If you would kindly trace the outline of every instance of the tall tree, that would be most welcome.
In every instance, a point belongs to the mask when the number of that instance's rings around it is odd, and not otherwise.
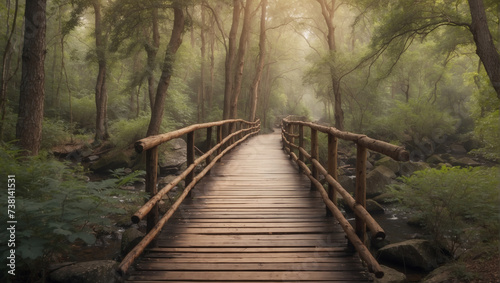
[[[15,32],[19,8],[19,1],[17,0],[15,2],[13,21],[12,19],[12,26],[10,23],[10,17],[6,17],[7,35],[6,33],[7,40],[2,59],[0,82],[1,85],[0,92],[0,139],[3,138],[4,127],[4,123],[6,111],[7,101],[7,89],[9,78],[10,64],[12,56],[14,52],[14,48],[12,46],[13,36]],[[7,12],[8,14],[10,11],[10,6]]]
[[[45,75],[44,66],[46,50],[46,0],[27,0],[25,8],[25,26],[24,41],[22,59],[22,74],[20,90],[18,118],[16,128],[16,137],[21,148],[26,150],[25,155],[38,155],[41,143],[42,135],[42,126],[44,114],[45,82]]]
[[[337,50],[336,46],[335,37],[335,26],[333,22],[335,16],[336,8],[336,0],[317,0],[321,7],[322,14],[327,27],[327,33],[326,37],[330,54],[329,59],[333,58]],[[334,98],[334,107],[335,127],[340,130],[344,130],[344,113],[342,107],[342,99],[340,83],[340,77],[333,62],[330,62],[330,72],[332,87]]]
[[[93,0],[92,5],[94,9],[95,17],[95,36],[96,52],[98,63],[98,73],[96,81],[95,92],[96,116],[96,125],[95,142],[97,143],[109,139],[107,116],[107,100],[108,100],[106,83],[107,75],[107,60],[106,56],[107,46],[107,34],[103,25],[101,9],[101,0]]]
[[[260,33],[259,38],[259,51],[258,60],[256,64],[256,71],[254,79],[252,83],[250,92],[251,97],[250,102],[251,104],[249,120],[253,122],[256,118],[257,104],[258,106],[259,90],[260,83],[264,67],[266,52],[266,28],[267,6],[267,0],[262,0],[261,5]]]
[[[185,22],[185,18],[182,1],[180,0],[173,3],[174,19],[173,27],[170,39],[167,48],[162,69],[162,74],[158,83],[155,100],[147,133],[148,136],[158,134],[160,129],[161,123],[163,117],[167,92],[170,83],[176,56],[176,53],[182,43],[182,39],[184,31]]]
[[[231,108],[231,104],[233,99],[234,69],[234,63],[235,61],[237,48],[236,43],[241,13],[241,5],[240,0],[233,0],[233,10],[232,23],[228,38],[228,45],[226,48],[225,71],[225,82],[224,95],[223,118],[224,120],[229,119],[231,116],[230,112]],[[224,135],[228,134],[227,133],[227,129],[224,129]]]
[[[500,56],[499,52],[496,48],[490,31],[488,26],[488,22],[483,1],[484,0],[468,0],[472,21],[470,27],[477,49],[477,54],[481,60],[492,84],[497,94],[497,96],[500,100]],[[499,6],[499,12],[500,10],[500,4]]]
[[[243,74],[245,62],[245,57],[247,52],[251,26],[251,22],[253,15],[251,12],[253,0],[247,0],[245,4],[244,11],[244,17],[243,24],[240,37],[238,49],[236,60],[237,67],[234,71],[234,80],[233,84],[230,111],[230,118],[234,119],[238,117],[238,102],[241,91],[243,79]]]

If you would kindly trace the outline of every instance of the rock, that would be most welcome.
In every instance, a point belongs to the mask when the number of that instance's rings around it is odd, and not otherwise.
[[[100,157],[96,155],[90,155],[92,156],[88,156],[86,159],[85,157],[85,161],[89,162],[93,162],[98,160]]]
[[[399,166],[400,168],[399,162],[391,158],[391,157],[386,156],[381,159],[375,162],[375,166],[380,166],[382,165],[390,169],[394,172],[399,172]]]
[[[438,155],[436,154],[433,155],[428,158],[427,158],[426,162],[430,164],[436,164],[445,163],[445,160]]]
[[[121,150],[114,150],[104,155],[96,162],[90,165],[90,169],[95,172],[102,173],[109,173],[110,170],[115,170],[121,168],[125,168],[130,167],[132,161],[132,155],[136,153],[131,151]]]
[[[123,256],[125,255],[129,252],[143,239],[144,235],[145,234],[141,232],[135,228],[129,228],[122,234],[121,245],[121,253]]]
[[[116,261],[108,260],[101,260],[97,261],[93,261],[77,263],[65,266],[50,273],[49,277],[51,282],[58,283],[104,283],[117,282],[116,277],[116,272],[115,270],[118,264]]]
[[[396,270],[383,265],[381,265],[381,267],[384,273],[384,277],[382,278],[375,278],[373,282],[376,283],[403,283],[407,282],[407,278],[406,275]]]
[[[162,173],[166,173],[170,172],[174,173],[181,170],[182,166],[186,164],[187,160],[187,143],[182,139],[178,138],[170,141],[163,147],[159,159],[159,163],[160,169]]]
[[[382,165],[377,167],[367,175],[366,180],[367,187],[366,192],[366,198],[372,198],[386,192],[386,186],[392,183],[396,177],[395,173],[392,170],[385,166]]]
[[[430,167],[427,163],[423,162],[417,162],[410,161],[406,162],[402,162],[400,165],[400,169],[399,174],[403,176],[411,176],[414,172],[424,170],[430,168]]]
[[[479,166],[482,165],[471,158],[467,157],[455,158],[452,157],[450,161],[453,166],[469,167],[470,166]]]
[[[355,191],[355,178],[354,176],[350,176],[342,175],[337,178],[339,179],[338,181],[344,189],[350,193],[354,193]]]
[[[377,257],[381,260],[400,264],[403,266],[409,266],[422,269],[428,271],[430,271],[438,267],[438,265],[447,261],[446,257],[439,251],[431,245],[430,241],[418,239],[416,239],[388,245],[380,249],[377,253]]]
[[[380,214],[384,214],[385,212],[385,208],[378,203],[372,199],[368,199],[367,201],[366,199],[366,209],[371,215]]]
[[[452,144],[451,146],[450,144],[450,149],[452,153],[459,154],[466,154],[467,152],[467,151],[464,146],[463,146],[459,144]]]
[[[453,267],[446,265],[445,265],[434,270],[424,278],[422,282],[431,283],[441,283],[454,282],[458,282],[456,278],[453,274]]]

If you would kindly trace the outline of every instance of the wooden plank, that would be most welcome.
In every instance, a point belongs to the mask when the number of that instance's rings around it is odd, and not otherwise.
[[[370,278],[358,257],[347,249],[347,241],[341,228],[334,219],[325,217],[324,204],[319,193],[310,189],[310,180],[297,173],[297,167],[292,164],[280,148],[278,135],[257,136],[233,151],[212,169],[212,175],[203,179],[192,192],[192,198],[184,202],[157,239],[158,247],[149,249],[137,263],[126,282],[282,282],[370,282]]]

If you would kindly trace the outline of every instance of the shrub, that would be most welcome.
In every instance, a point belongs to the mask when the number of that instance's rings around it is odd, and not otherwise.
[[[68,132],[67,126],[68,124],[63,121],[59,120],[44,119],[43,123],[42,134],[42,141],[41,145],[42,149],[50,149],[55,146],[67,142],[71,140],[71,133]]]
[[[115,178],[97,182],[87,182],[82,167],[71,167],[67,164],[43,156],[18,158],[19,150],[10,145],[1,145],[0,150],[0,174],[2,180],[7,180],[7,175],[15,175],[15,201],[16,239],[15,245],[16,253],[16,261],[21,269],[21,262],[33,271],[39,271],[40,266],[46,265],[48,259],[52,259],[60,253],[68,249],[73,242],[77,241],[87,244],[93,244],[96,239],[95,232],[98,227],[111,225],[108,216],[118,213],[123,213],[125,207],[117,196],[121,196],[126,192],[117,188],[134,180],[141,172],[132,174],[132,176],[125,176],[120,172],[115,172]],[[8,190],[0,190],[0,198],[7,204]],[[1,245],[0,254],[5,257],[8,253],[6,245]],[[7,219],[7,209],[0,211],[0,219]],[[0,232],[1,239],[8,239],[8,231],[4,230]],[[130,191],[126,196],[130,199]],[[136,194],[141,200],[143,196]]]
[[[500,177],[499,168],[483,168],[479,167],[473,168],[443,167],[439,169],[428,169],[420,171],[409,177],[403,177],[404,184],[396,187],[395,193],[406,207],[420,219],[425,228],[430,234],[435,242],[446,248],[454,255],[459,248],[469,248],[480,242],[489,240],[498,236],[499,232],[499,218],[498,211],[499,199],[498,188]]]

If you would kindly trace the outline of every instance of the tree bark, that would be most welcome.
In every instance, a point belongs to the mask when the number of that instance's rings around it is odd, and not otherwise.
[[[27,0],[25,8],[25,25],[24,42],[22,60],[22,75],[20,89],[19,107],[18,118],[16,128],[16,137],[21,148],[25,150],[24,155],[38,155],[41,143],[42,135],[42,126],[44,114],[45,80],[44,64],[46,52],[46,0]]]
[[[98,144],[102,141],[107,140],[109,137],[107,121],[107,90],[106,86],[107,66],[106,53],[107,45],[106,41],[107,39],[103,29],[100,0],[94,0],[92,3],[95,14],[95,29],[96,51],[98,63],[98,73],[96,81],[95,92],[96,114],[96,130],[94,142]]]
[[[176,2],[173,6],[174,14],[174,20],[172,32],[167,48],[163,64],[162,73],[158,85],[153,109],[151,114],[151,118],[146,136],[157,135],[159,132],[163,117],[167,92],[170,83],[176,56],[175,56],[178,49],[182,43],[182,40],[185,22],[185,17],[182,8],[182,4]]]
[[[237,68],[235,71],[234,76],[233,93],[231,102],[230,113],[230,118],[236,119],[238,115],[238,102],[241,91],[243,79],[243,74],[245,62],[245,58],[247,50],[251,25],[251,20],[252,16],[251,9],[253,0],[247,0],[245,6],[243,26],[241,32],[238,50],[236,62],[237,64]]]
[[[330,72],[332,84],[332,89],[334,97],[334,107],[335,111],[334,115],[335,119],[335,127],[340,130],[344,130],[344,113],[342,107],[342,97],[341,93],[340,80],[338,76],[333,62],[330,62]],[[333,23],[333,19],[335,15],[335,6],[336,0],[332,0],[328,4],[327,0],[316,0],[321,6],[322,14],[328,29],[327,37],[327,41],[330,54],[332,55],[336,52],[335,31],[335,27]]]
[[[233,73],[234,67],[234,63],[236,56],[236,38],[238,30],[240,18],[241,10],[241,5],[239,0],[233,0],[233,14],[232,23],[229,35],[228,41],[228,47],[226,51],[225,70],[225,85],[224,96],[223,119],[225,120],[230,118],[231,103],[233,99],[233,81],[234,77]],[[227,136],[227,127],[224,127],[224,131],[223,136]]]
[[[262,0],[261,5],[262,5],[261,10],[260,32],[259,41],[259,59],[256,65],[256,72],[251,88],[251,98],[250,102],[251,106],[250,111],[249,121],[255,121],[256,117],[256,112],[258,103],[259,95],[259,88],[262,75],[264,67],[266,52],[266,24],[267,4],[267,0]]]
[[[20,1],[16,0],[15,5],[14,12],[14,16],[11,29],[7,31],[7,40],[6,44],[2,58],[2,66],[0,80],[1,87],[0,90],[0,109],[1,113],[0,124],[0,139],[3,139],[4,128],[5,114],[6,114],[7,98],[8,75],[10,67],[10,61],[13,53],[12,40],[16,27],[17,18],[19,9],[19,2]],[[9,22],[7,22],[7,27],[9,27]]]
[[[497,94],[497,96],[500,100],[500,55],[496,49],[489,29],[484,5],[483,0],[468,0],[472,19],[471,27],[470,28],[473,35],[477,50],[476,51],[483,64],[493,86]]]
[[[148,87],[148,92],[151,112],[154,107],[155,94],[154,75],[154,71],[156,64],[156,58],[160,44],[160,38],[158,18],[158,8],[153,8],[152,13],[152,35],[151,42],[145,44],[145,47],[147,55],[147,65]]]

